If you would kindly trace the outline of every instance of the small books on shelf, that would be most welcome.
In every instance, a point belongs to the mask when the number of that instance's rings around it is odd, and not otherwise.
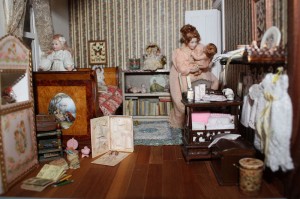
[[[64,176],[65,172],[64,168],[60,166],[45,164],[37,175],[37,176],[27,179],[22,182],[21,188],[24,189],[33,191],[37,191],[39,192],[43,190],[49,185],[57,182]]]
[[[131,116],[105,116],[91,119],[91,138],[92,154],[92,158],[105,154],[110,158],[104,158],[107,162],[111,161],[113,156],[114,162],[110,163],[104,165],[114,166],[116,163],[115,159],[118,159],[117,164],[127,156],[122,153],[128,153],[133,152],[134,148],[133,137],[133,122]],[[95,160],[95,161],[91,163],[99,164],[103,164],[103,162]],[[106,157],[104,156],[99,158]]]
[[[159,96],[161,97],[149,98],[148,98],[126,97],[124,105],[125,107],[125,115],[134,116],[164,116],[169,115],[172,105],[171,97],[169,96]]]

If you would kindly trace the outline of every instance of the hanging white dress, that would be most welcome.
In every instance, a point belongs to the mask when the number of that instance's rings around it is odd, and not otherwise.
[[[270,90],[267,88],[271,86],[272,78],[272,76],[267,76],[267,74],[260,84],[261,90],[261,94],[258,96],[257,101],[255,119],[255,124],[256,128],[254,140],[254,145],[260,152],[264,153],[265,141],[265,135],[263,132],[263,128],[259,128],[263,126],[263,124],[264,114],[263,114],[266,103],[266,100],[264,94],[265,90]]]
[[[243,105],[242,110],[241,117],[240,121],[243,126],[247,127],[249,126],[249,122],[251,111],[252,105],[250,105],[254,103],[252,101],[249,96],[250,95],[247,95],[243,97]]]
[[[280,168],[284,171],[289,170],[294,168],[292,160],[290,153],[290,141],[292,130],[292,103],[287,91],[288,87],[288,75],[280,75],[279,77],[273,74],[268,74],[263,81],[265,103],[260,116],[257,120],[257,129],[262,139],[264,145],[265,161],[266,166],[270,167],[272,171],[276,171],[280,169]]]

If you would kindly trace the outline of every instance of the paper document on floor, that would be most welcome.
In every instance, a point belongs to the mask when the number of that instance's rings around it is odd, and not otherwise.
[[[113,151],[109,151],[111,152],[108,152],[92,162],[92,163],[97,164],[105,165],[110,166],[114,166],[121,162],[121,161],[127,157],[130,153],[126,152]]]

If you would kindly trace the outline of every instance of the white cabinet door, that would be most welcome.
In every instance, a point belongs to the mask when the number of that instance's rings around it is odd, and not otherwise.
[[[215,9],[210,9],[212,10],[202,10],[186,11],[185,14],[185,24],[190,24],[196,27],[201,37],[201,43],[205,44],[212,43],[213,43],[217,46],[219,55],[221,52],[222,46],[221,35],[222,37],[221,22],[221,14],[219,10]],[[212,72],[215,76],[219,78],[220,77],[221,67],[220,63],[219,62],[214,64],[212,68]]]

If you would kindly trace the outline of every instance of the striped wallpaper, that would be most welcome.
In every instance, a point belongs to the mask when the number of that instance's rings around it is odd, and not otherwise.
[[[225,0],[225,41],[226,51],[234,50],[238,44],[251,44],[252,40],[251,4],[251,0],[238,0],[240,1],[232,0]],[[245,72],[248,66],[244,65],[229,65],[227,73],[227,86],[231,88],[236,92],[240,74],[240,72]]]
[[[255,0],[226,0],[225,3],[225,46],[227,51],[234,50],[238,44],[251,44],[253,39],[251,31],[252,31],[251,5],[251,1]],[[271,9],[273,14],[272,19],[272,25],[276,26],[280,29],[282,37],[282,43],[283,45],[287,44],[287,0],[272,0],[273,5]],[[229,65],[227,73],[227,86],[231,88],[235,91],[237,90],[237,85],[239,80],[240,72],[246,72],[248,66],[244,65]]]
[[[157,43],[161,48],[163,53],[167,58],[167,65],[169,68],[171,61],[171,55],[173,50],[179,46],[180,33],[179,30],[184,23],[184,14],[186,10],[192,10],[211,9],[212,5],[212,0],[70,0],[69,4],[70,12],[70,23],[71,45],[74,51],[75,59],[75,63],[77,67],[88,67],[88,56],[87,45],[89,40],[106,40],[107,46],[108,62],[107,67],[112,67],[117,66],[125,68],[129,58],[140,58],[144,52],[144,48],[151,42]]]

